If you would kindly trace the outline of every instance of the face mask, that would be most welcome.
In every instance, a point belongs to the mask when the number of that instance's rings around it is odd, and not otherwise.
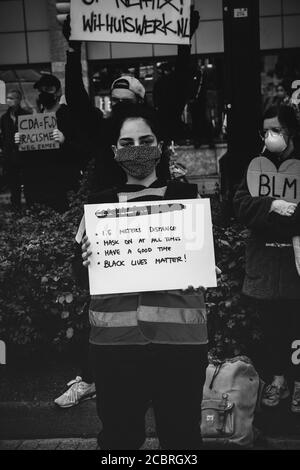
[[[279,134],[277,134],[271,131],[268,131],[267,135],[265,138],[265,145],[268,150],[273,153],[282,153],[287,148],[287,144],[285,141],[283,136]]]
[[[129,146],[123,148],[117,149],[115,159],[124,169],[127,173],[134,177],[138,179],[143,179],[150,175],[155,168],[157,163],[160,159],[161,155],[159,148],[156,146]]]
[[[54,106],[56,104],[57,100],[55,94],[46,92],[40,92],[38,101],[42,106],[46,108],[50,108]]]

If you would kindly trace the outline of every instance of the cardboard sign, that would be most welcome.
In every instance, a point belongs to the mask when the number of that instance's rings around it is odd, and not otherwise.
[[[272,162],[265,157],[256,157],[250,163],[247,173],[247,182],[249,191],[252,196],[268,196],[290,202],[296,203],[300,202],[300,160],[290,159],[283,162],[278,170]]]
[[[182,201],[161,201],[109,204],[97,204],[85,205],[85,216],[86,232],[91,245],[90,249],[92,253],[90,257],[89,274],[90,291],[91,295],[123,293],[162,290],[184,289],[189,286],[198,287],[216,287],[215,263],[211,216],[209,199],[191,199]]]
[[[71,22],[72,40],[142,43],[173,44],[189,44],[190,40],[190,8],[191,0],[72,0],[71,5]]]
[[[19,151],[25,151],[46,150],[59,148],[59,143],[55,141],[52,135],[53,131],[57,126],[56,114],[52,112],[50,113],[42,113],[19,116],[18,119],[18,131],[20,135]]]

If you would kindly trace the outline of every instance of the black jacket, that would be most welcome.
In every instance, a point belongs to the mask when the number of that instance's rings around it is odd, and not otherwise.
[[[65,105],[61,105],[56,112],[57,124],[57,128],[64,134],[65,142],[57,149],[37,151],[20,152],[22,160],[22,170],[24,177],[25,190],[33,196],[33,202],[38,202],[45,203],[66,194],[67,191],[72,189],[77,190],[80,176],[80,171],[84,160],[85,146],[78,136],[79,132],[74,123],[69,108]]]
[[[28,113],[30,112],[20,107],[19,107],[15,114],[16,118],[15,123],[11,117],[9,109],[3,114],[0,121],[1,141],[1,145],[3,152],[3,157],[11,163],[19,163],[19,154],[17,145],[14,142],[14,136],[18,129],[18,116],[30,114]]]

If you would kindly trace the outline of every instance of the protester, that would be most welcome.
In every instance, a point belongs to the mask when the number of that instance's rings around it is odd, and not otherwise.
[[[39,91],[37,102],[38,106],[40,112],[55,112],[57,120],[57,127],[53,132],[54,140],[60,144],[60,148],[56,149],[29,151],[22,152],[22,172],[24,180],[24,190],[26,201],[29,207],[36,203],[44,204],[59,212],[65,212],[68,208],[68,204],[67,191],[72,190],[77,191],[79,186],[80,168],[83,163],[86,149],[75,126],[68,108],[65,104],[60,104],[61,92],[61,85],[59,80],[54,75],[48,74],[44,74],[33,87]],[[15,136],[15,143],[20,143],[20,134],[18,131]]]
[[[142,84],[134,77],[127,75],[117,78],[112,84],[111,89],[112,111],[111,115],[106,120],[97,112],[97,108],[91,103],[89,96],[85,89],[82,77],[81,54],[81,41],[70,41],[71,30],[70,27],[70,17],[68,17],[64,24],[63,29],[64,35],[69,45],[67,53],[67,58],[65,75],[66,99],[72,114],[77,121],[81,128],[87,135],[93,149],[92,154],[95,159],[95,167],[94,176],[91,186],[93,191],[105,189],[126,182],[126,176],[123,170],[118,166],[114,160],[112,149],[112,124],[114,116],[121,105],[127,102],[137,103],[145,101],[145,90]],[[158,173],[164,175],[169,178],[168,158],[164,155],[158,168]]]
[[[98,414],[104,428],[99,437],[99,444],[102,449],[136,449],[141,447],[145,438],[145,414],[151,400],[153,405],[160,444],[163,449],[197,449],[201,446],[200,426],[202,392],[207,364],[207,333],[205,307],[202,289],[188,291],[169,291],[97,296],[91,298],[90,307],[91,332],[90,337],[90,351],[96,385]],[[115,123],[115,159],[123,168],[127,176],[127,184],[90,196],[90,203],[118,202],[120,195],[128,201],[142,201],[198,198],[197,185],[162,181],[157,178],[156,170],[160,157],[159,136],[152,110],[138,104],[129,106]],[[82,245],[84,267],[88,267],[90,253],[89,242],[85,236]],[[150,307],[153,314],[147,315]]]
[[[18,128],[18,117],[29,113],[27,109],[22,108],[20,104],[22,99],[22,94],[18,89],[14,89],[7,92],[7,100],[8,110],[3,115],[0,122],[1,140],[1,146],[3,150],[4,162],[4,170],[11,196],[10,197],[12,208],[15,210],[21,210],[21,201],[22,183],[21,168],[20,155],[14,140],[14,136]]]
[[[264,103],[264,114],[271,108],[275,106],[275,107],[280,105],[281,104],[287,104],[289,101],[289,97],[290,89],[286,83],[284,82],[280,82],[275,88],[275,93],[273,93],[266,97],[266,99]]]
[[[293,241],[299,240],[300,230],[300,205],[287,202],[270,196],[256,197],[251,196],[245,179],[241,184],[236,193],[234,199],[235,210],[239,220],[251,229],[251,236],[248,242],[246,253],[246,275],[243,288],[244,293],[251,298],[257,299],[263,335],[264,357],[270,382],[265,389],[262,401],[264,405],[272,407],[277,406],[281,400],[287,398],[290,394],[287,380],[289,370],[294,388],[291,409],[295,412],[300,412],[300,375],[299,366],[292,364],[292,342],[299,339],[300,329],[300,276],[296,268],[296,263],[298,258],[297,250],[293,250]],[[267,157],[277,168],[287,159],[300,159],[300,154],[297,145],[298,125],[294,109],[286,104],[278,107],[270,108],[264,116],[264,146],[263,156]]]
[[[115,186],[125,184],[127,177],[122,167],[116,163],[112,149],[113,139],[113,124],[117,116],[122,110],[122,105],[129,103],[143,103],[145,99],[145,90],[142,84],[134,77],[127,75],[117,78],[111,85],[112,112],[110,117],[103,119],[103,115],[93,106],[85,89],[82,77],[81,52],[81,41],[71,41],[70,16],[63,24],[63,32],[69,46],[67,53],[66,74],[66,100],[72,114],[77,120],[82,132],[85,132],[94,150],[91,152],[95,158],[95,169],[91,186],[92,190],[99,191]],[[66,391],[53,401],[58,405],[64,408],[73,406],[94,396],[94,385],[92,379],[92,374],[85,359],[83,369],[77,377],[68,382]],[[189,64],[190,46],[179,46],[175,76],[168,80],[169,88],[173,90],[171,94],[172,102],[175,106],[183,109],[185,98],[187,78],[186,70]],[[171,179],[168,152],[164,144],[161,158],[157,168],[157,173],[159,177],[165,180]],[[182,114],[171,109],[169,104],[166,109],[167,116],[161,113],[160,124],[163,138],[171,137],[171,133],[167,133],[168,122]],[[199,13],[191,9],[191,37],[199,25]],[[171,126],[173,133],[177,129]],[[82,355],[87,358],[87,351]]]

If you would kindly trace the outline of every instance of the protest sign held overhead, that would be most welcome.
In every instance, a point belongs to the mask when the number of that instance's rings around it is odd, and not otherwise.
[[[171,44],[189,44],[190,38],[190,0],[72,0],[71,5],[71,29],[72,33],[71,40],[98,41],[142,43]]]
[[[93,204],[85,205],[85,215],[86,233],[91,244],[90,248],[91,252],[89,270],[90,293],[93,295],[179,289],[185,289],[189,286],[198,287],[216,287],[215,263],[210,206],[209,199],[192,199],[181,201],[161,201],[109,204]]]
[[[268,159],[265,157],[256,157],[250,163],[247,173],[247,182],[249,191],[252,196],[268,196],[290,202],[296,203],[300,202],[300,161],[295,159],[290,159],[283,162],[278,170],[274,164]]]
[[[25,151],[46,150],[59,148],[59,143],[54,140],[53,135],[53,131],[57,126],[57,122],[55,113],[52,112],[48,113],[40,113],[28,115],[23,115],[18,117],[18,131],[20,135],[19,151]]]

